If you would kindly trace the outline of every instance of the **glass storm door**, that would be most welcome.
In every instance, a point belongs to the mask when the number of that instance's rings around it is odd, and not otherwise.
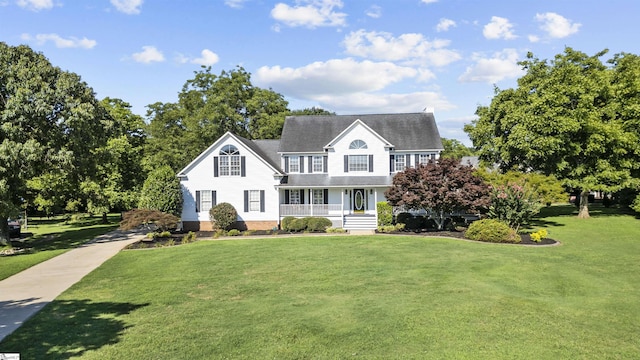
[[[364,189],[354,189],[353,202],[353,209],[354,213],[364,213],[366,208],[366,197],[365,199],[366,194]]]

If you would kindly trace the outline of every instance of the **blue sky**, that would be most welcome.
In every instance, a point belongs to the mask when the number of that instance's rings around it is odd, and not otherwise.
[[[591,55],[608,48],[604,61],[621,52],[639,54],[640,1],[549,0],[527,1],[400,0],[370,1],[329,0],[219,0],[213,1],[182,0],[0,0],[0,40],[11,45],[26,44],[45,55],[55,66],[79,74],[94,90],[99,99],[109,96],[130,102],[135,113],[145,116],[146,105],[156,102],[175,102],[183,85],[202,65],[211,66],[215,74],[241,66],[251,73],[253,84],[283,94],[292,110],[316,106],[341,114],[416,112],[428,108],[433,110],[442,136],[470,143],[462,127],[473,120],[477,105],[489,105],[495,84],[502,89],[515,86],[516,79],[523,74],[517,62],[531,52],[540,59],[551,59],[567,46]]]

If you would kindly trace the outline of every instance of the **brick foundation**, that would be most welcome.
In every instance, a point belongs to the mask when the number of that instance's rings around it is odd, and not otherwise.
[[[247,221],[245,222],[238,222],[235,227],[241,230],[270,230],[278,226],[277,221]],[[212,225],[210,221],[204,221],[200,222],[196,221],[183,221],[183,231],[213,231]]]

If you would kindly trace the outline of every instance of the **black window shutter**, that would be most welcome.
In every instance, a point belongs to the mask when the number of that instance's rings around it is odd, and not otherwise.
[[[219,160],[217,156],[215,156],[214,159],[214,177],[218,177],[219,175],[219,168],[218,170],[219,164]]]
[[[415,154],[415,167],[417,168],[420,163],[420,156],[419,154]]]
[[[299,159],[299,165],[300,173],[304,173],[304,156],[300,156]]]
[[[344,155],[344,171],[345,173],[348,172],[348,155]]]
[[[264,190],[260,190],[260,212],[265,212],[265,192]]]
[[[285,156],[284,160],[285,166],[284,164],[285,168],[284,170],[286,174],[287,173],[289,172],[289,157],[287,156]]]
[[[326,173],[328,172],[328,158],[327,156],[323,156],[323,172]]]
[[[405,154],[406,162],[405,167],[411,167],[411,156],[412,155],[408,154],[406,156]]]
[[[390,155],[390,172],[394,172],[395,168],[394,170],[394,161],[395,159],[394,155]]]
[[[369,172],[374,172],[373,163],[373,156],[371,153],[368,158],[369,166]]]
[[[196,212],[200,212],[200,204],[201,198],[200,191],[196,191]]]
[[[298,189],[300,196],[300,204],[305,204],[305,191],[301,189],[299,191]]]
[[[310,156],[308,158],[308,173],[312,173],[313,171],[313,158],[314,157]]]
[[[241,156],[241,177],[246,177],[246,158],[245,156]]]
[[[289,190],[285,190],[285,198],[284,202],[285,204],[289,204],[290,202],[290,192]]]
[[[212,191],[212,207],[216,205],[217,205],[217,196],[216,191]]]
[[[248,212],[249,210],[249,194],[248,190],[245,190],[244,193],[244,212]]]
[[[323,199],[324,197],[323,202],[324,204],[328,204],[328,189],[323,189]]]

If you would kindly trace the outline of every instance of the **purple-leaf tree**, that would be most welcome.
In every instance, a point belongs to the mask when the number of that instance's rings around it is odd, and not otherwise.
[[[385,193],[388,202],[394,206],[403,206],[411,210],[424,210],[431,214],[432,219],[436,222],[438,229],[442,231],[446,215],[458,211],[479,212],[487,209],[490,202],[490,188],[480,177],[475,174],[473,168],[460,164],[459,160],[451,159],[440,159],[440,160],[413,168],[407,168],[403,171],[396,174],[393,179],[392,185]]]

